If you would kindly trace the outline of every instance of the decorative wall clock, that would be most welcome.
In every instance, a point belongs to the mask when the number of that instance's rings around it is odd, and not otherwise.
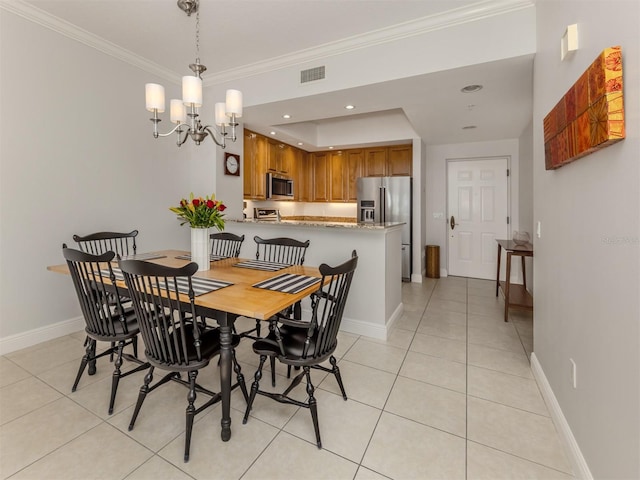
[[[224,161],[225,173],[226,175],[239,176],[240,174],[240,156],[237,154],[225,152],[225,163]]]

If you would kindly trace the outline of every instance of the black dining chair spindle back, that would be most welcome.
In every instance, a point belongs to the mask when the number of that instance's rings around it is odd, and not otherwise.
[[[227,232],[216,233],[210,234],[211,246],[211,254],[226,257],[239,257],[241,246],[245,238],[244,234],[240,236]]]
[[[347,401],[346,394],[336,359],[333,354],[337,346],[337,337],[353,276],[357,265],[358,257],[354,249],[351,259],[339,266],[333,268],[323,263],[319,268],[322,275],[321,285],[312,296],[313,307],[310,321],[304,322],[293,319],[282,319],[268,336],[253,343],[253,351],[260,356],[259,366],[255,374],[243,422],[247,422],[254,401],[257,394],[263,395],[281,403],[291,404],[310,409],[318,448],[322,449],[316,399],[309,369],[318,369],[334,374],[343,397]],[[294,378],[288,388],[282,393],[276,393],[260,390],[259,385],[262,375],[262,369],[267,357],[276,359],[285,365],[302,367],[303,371]],[[301,402],[289,396],[290,392],[301,383],[306,378],[307,401]],[[328,358],[332,368],[321,365]]]
[[[192,277],[199,267],[193,262],[179,268],[175,268],[138,260],[120,260],[120,264],[135,311],[140,323],[140,329],[145,348],[145,354],[151,366],[144,379],[128,429],[133,429],[139,413],[147,394],[169,381],[175,381],[188,387],[186,415],[186,427],[184,461],[189,459],[191,437],[195,415],[221,400],[221,394],[202,387],[196,382],[199,370],[207,366],[212,358],[220,354],[220,329],[207,327],[203,318],[198,318],[195,307],[195,296],[192,281]],[[232,390],[240,386],[246,400],[247,392],[240,366],[237,362],[233,350],[232,359],[238,382],[232,386]],[[151,386],[155,367],[170,372]],[[197,393],[202,393],[210,397],[208,401],[196,408]],[[231,342],[234,349],[239,343],[239,337],[234,335]],[[181,373],[186,373],[187,379],[181,379]]]
[[[137,249],[136,238],[138,234],[138,230],[134,230],[128,233],[112,232],[99,232],[91,234],[85,236],[73,235],[73,239],[82,251],[96,255],[111,251],[121,256],[135,255]]]
[[[115,356],[112,384],[108,413],[112,415],[117,391],[120,379],[138,371],[148,368],[150,365],[137,360],[137,336],[139,332],[138,322],[133,311],[125,309],[121,304],[115,283],[116,278],[110,263],[114,258],[114,252],[107,252],[100,255],[95,255],[69,248],[64,244],[63,254],[68,266],[78,298],[85,323],[85,331],[87,335],[86,349],[71,391],[75,391],[88,364],[90,376],[96,372],[96,360],[106,355]],[[123,374],[121,370],[124,358],[135,363],[139,366]],[[111,343],[111,347],[100,353],[96,354],[96,345],[98,341]],[[125,354],[122,350],[132,344],[134,355]]]
[[[300,265],[304,264],[306,250],[310,244],[309,240],[303,242],[295,239],[283,237],[278,238],[264,239],[255,235],[254,240],[256,244],[256,259],[270,262],[283,263],[291,265]]]

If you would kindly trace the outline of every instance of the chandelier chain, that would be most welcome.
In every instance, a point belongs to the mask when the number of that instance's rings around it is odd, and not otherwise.
[[[200,49],[200,18],[199,9],[196,13],[196,63],[199,64],[200,62],[200,55],[199,57]]]

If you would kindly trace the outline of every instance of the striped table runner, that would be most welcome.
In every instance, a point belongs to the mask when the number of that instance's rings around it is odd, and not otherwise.
[[[315,284],[320,282],[321,278],[295,274],[291,274],[285,273],[264,281],[254,284],[253,287],[288,293],[295,294]]]
[[[210,254],[210,261],[215,261],[222,260],[227,258],[231,258],[232,257],[228,257],[219,255]],[[186,254],[184,255],[180,255],[175,257],[176,259],[191,260],[191,256],[190,254]]]
[[[288,264],[272,262],[257,260],[247,260],[235,264],[234,266],[243,268],[247,268],[251,269],[269,271],[277,271],[286,268],[292,265]]]
[[[120,257],[124,260],[150,260],[155,259],[166,258],[166,256],[161,254],[151,252],[149,253],[142,253],[130,255]]]
[[[224,288],[234,284],[232,283],[213,279],[196,277],[192,277],[192,285],[195,296],[197,296]],[[188,294],[188,277],[177,277],[178,291],[184,294]],[[124,276],[120,268],[114,267],[113,272],[117,280],[124,280]],[[109,274],[109,269],[104,269],[100,272],[108,278]],[[169,283],[169,290],[174,291],[173,282]]]

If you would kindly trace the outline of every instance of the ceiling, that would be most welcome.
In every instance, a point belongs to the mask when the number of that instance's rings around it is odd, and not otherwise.
[[[366,116],[383,116],[388,112],[403,112],[414,131],[428,144],[434,144],[518,138],[532,117],[532,55],[318,95],[246,108],[242,119],[246,126],[261,133],[278,132],[278,138],[290,143],[297,142],[295,132],[304,130],[305,124],[316,126],[338,121],[354,112],[358,120]],[[473,0],[201,0],[200,27],[200,59],[209,68],[203,77],[224,75],[263,62],[340,41],[414,20],[485,2]],[[195,15],[188,17],[178,9],[174,0],[24,0],[44,13],[68,23],[154,65],[168,76],[176,78],[189,73],[187,66],[195,57]],[[481,84],[485,87],[477,93],[463,94],[460,89],[467,84]],[[306,149],[313,151],[327,146],[306,144]],[[351,112],[344,110],[345,104],[354,104],[358,108]],[[293,115],[291,120],[282,119],[284,112]]]

